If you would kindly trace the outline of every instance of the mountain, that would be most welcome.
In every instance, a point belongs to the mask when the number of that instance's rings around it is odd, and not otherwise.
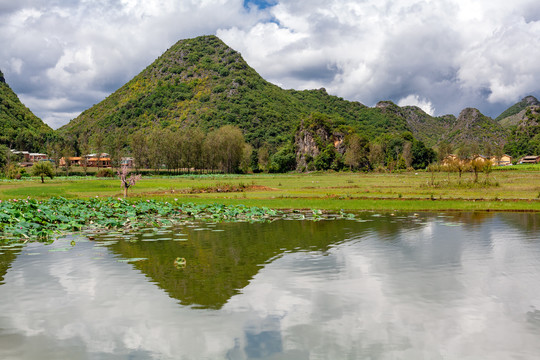
[[[139,74],[103,101],[89,109],[60,129],[60,133],[75,138],[84,135],[92,141],[100,130],[105,138],[119,131],[125,135],[154,128],[169,128],[173,130],[186,127],[199,127],[206,131],[228,124],[236,125],[242,129],[247,141],[256,147],[265,142],[275,146],[290,140],[301,119],[316,111],[331,116],[335,126],[343,126],[362,133],[371,138],[387,132],[398,132],[410,130],[404,119],[393,115],[385,115],[380,109],[367,107],[361,103],[348,101],[335,96],[328,95],[325,89],[299,91],[282,89],[266,81],[244,61],[240,54],[226,45],[216,36],[203,36],[179,41]]]
[[[383,114],[390,115],[390,114],[405,121],[409,129],[416,139],[423,141],[428,146],[435,146],[452,127],[457,119],[452,115],[447,115],[439,117],[433,117],[426,113],[420,108],[416,106],[408,106],[400,107],[392,102],[390,101],[380,101],[376,106],[376,108],[381,109]]]
[[[315,113],[329,117],[330,131],[341,139],[354,132],[370,140],[384,135],[412,133],[415,139],[422,141],[429,147],[435,146],[444,140],[456,141],[459,146],[468,142],[485,143],[503,141],[504,131],[498,123],[476,112],[468,110],[457,118],[452,115],[433,117],[414,106],[400,107],[389,101],[381,101],[373,108],[328,94],[324,88],[316,90],[285,90],[265,80],[245,62],[239,53],[229,47],[215,36],[203,36],[192,39],[180,40],[134,78],[98,104],[85,111],[58,131],[62,136],[76,140],[82,138],[88,139],[91,144],[104,143],[118,137],[125,138],[134,133],[148,133],[153,129],[166,129],[176,130],[188,127],[198,127],[206,132],[230,123],[241,128],[247,141],[257,148],[266,143],[273,149],[294,139],[302,121]]]
[[[540,108],[540,102],[533,96],[528,95],[519,102],[510,107],[498,116],[495,120],[499,122],[503,127],[508,127],[516,125],[527,117],[526,115],[527,109],[532,108],[538,111]]]
[[[22,104],[18,97],[9,86],[6,82],[3,74],[0,70],[0,143],[20,150],[34,151],[43,150],[44,139],[53,133],[52,129],[36,116],[26,107]]]
[[[452,144],[455,148],[459,148],[471,145],[478,148],[482,152],[484,145],[492,148],[504,145],[508,134],[502,126],[493,119],[482,114],[478,109],[469,108],[462,110],[452,127],[442,140]]]

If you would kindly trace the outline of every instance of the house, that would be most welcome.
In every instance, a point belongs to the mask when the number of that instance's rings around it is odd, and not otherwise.
[[[28,167],[32,166],[36,162],[49,160],[48,156],[47,154],[39,153],[31,153],[27,151],[21,151],[13,150],[14,149],[10,150],[12,154],[18,156],[20,161],[20,166],[24,167]]]
[[[13,150],[14,149],[10,150],[13,155],[20,155],[22,160],[22,162],[30,162],[30,153],[27,151],[21,151]]]
[[[494,166],[505,166],[512,165],[512,157],[506,154],[503,155],[499,157],[495,156],[491,157],[491,161]]]
[[[111,166],[111,161],[110,157],[101,157],[103,156],[97,157],[98,156],[94,157],[91,157],[87,158],[87,163],[89,167],[106,167],[110,168]]]
[[[519,164],[533,164],[540,163],[540,156],[539,156],[533,155],[535,156],[526,156],[520,159]]]
[[[125,166],[129,168],[132,168],[134,165],[134,159],[131,157],[122,157],[121,160],[121,166]]]
[[[111,161],[110,156],[108,153],[104,153],[96,154],[98,153],[94,153],[92,154],[84,155],[85,160],[86,158],[86,163],[88,167],[111,167]]]
[[[81,164],[81,157],[69,157],[67,158],[71,166],[80,166]],[[66,160],[63,156],[59,161],[59,165],[62,166],[66,166]]]
[[[43,160],[48,160],[48,156],[47,154],[39,153],[29,153],[29,161],[35,163],[33,162],[45,161]]]
[[[71,166],[83,166],[83,159],[85,159],[87,167],[111,167],[111,160],[108,153],[103,153],[101,154],[89,154],[82,157],[70,157],[66,158],[69,160]],[[63,156],[59,162],[59,166],[66,166],[66,160]]]
[[[483,164],[490,160],[485,156],[484,155],[476,154],[477,155],[473,155],[471,159],[471,162],[475,162]]]

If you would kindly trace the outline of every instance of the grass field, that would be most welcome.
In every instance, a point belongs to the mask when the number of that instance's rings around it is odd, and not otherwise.
[[[471,173],[464,173],[460,181],[457,174],[418,172],[388,173],[333,173],[287,174],[218,175],[146,176],[130,190],[130,197],[137,198],[166,200],[175,198],[186,202],[203,203],[242,204],[248,206],[265,206],[273,208],[312,208],[332,210],[405,210],[416,211],[429,210],[540,211],[540,166],[512,167],[494,170],[489,176],[489,184],[485,185],[486,175],[481,173],[478,184],[473,184]],[[40,199],[59,196],[67,198],[120,197],[122,193],[118,179],[74,178],[59,177],[42,183],[37,179],[0,181],[0,199],[24,198],[28,197]]]

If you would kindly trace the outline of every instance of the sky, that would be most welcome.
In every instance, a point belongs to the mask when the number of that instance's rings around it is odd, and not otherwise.
[[[51,0],[0,0],[0,68],[9,84],[24,104],[53,128],[61,127],[86,109],[98,103],[131,79],[179,40],[204,35],[217,35],[229,46],[240,52],[249,65],[268,81],[287,89],[317,89],[323,87],[331,94],[372,106],[382,100],[390,100],[399,105],[417,105],[432,115],[457,114],[466,107],[475,107],[486,115],[494,117],[527,95],[540,96],[540,5],[536,0],[330,0]]]

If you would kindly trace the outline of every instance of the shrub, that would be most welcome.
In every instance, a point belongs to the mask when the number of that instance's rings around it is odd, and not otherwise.
[[[5,170],[5,174],[8,179],[20,179],[21,177],[21,167],[17,165],[13,164],[11,164],[7,166]]]
[[[113,173],[112,169],[106,168],[102,168],[104,169],[100,169],[96,174],[96,178],[97,177],[111,178],[115,176],[114,171]]]

